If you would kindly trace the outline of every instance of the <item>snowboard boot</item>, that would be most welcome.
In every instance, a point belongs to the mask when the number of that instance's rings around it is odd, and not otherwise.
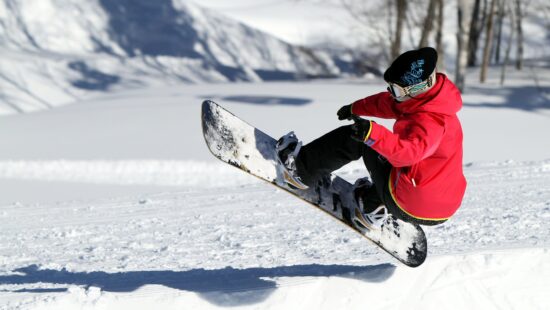
[[[368,178],[361,178],[356,181],[354,185],[354,194],[358,207],[354,212],[354,219],[357,224],[371,230],[380,230],[382,225],[385,223],[389,215],[386,207],[382,204],[375,187]]]
[[[378,194],[375,187],[367,177],[358,179],[354,184],[353,189],[354,197],[362,212],[364,213],[368,213],[373,211],[381,204],[381,200],[378,198]]]
[[[302,144],[297,138],[293,132],[290,132],[282,137],[277,141],[276,148],[278,164],[279,170],[285,184],[287,184],[290,188],[295,189],[305,190],[309,187],[303,183],[297,171],[296,164],[296,158],[301,148]]]

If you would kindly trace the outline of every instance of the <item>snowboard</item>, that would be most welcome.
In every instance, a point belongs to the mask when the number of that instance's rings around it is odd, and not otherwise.
[[[427,254],[427,243],[425,235],[421,227],[417,225],[402,221],[390,215],[380,229],[370,229],[361,223],[355,215],[360,210],[353,193],[354,186],[349,182],[333,174],[322,180],[315,186],[302,190],[290,187],[282,182],[283,176],[277,160],[276,147],[277,140],[253,126],[242,120],[213,101],[207,100],[202,103],[202,128],[205,141],[211,153],[218,159],[267,182],[297,197],[330,215],[335,219],[374,243],[383,250],[402,263],[411,267],[418,267],[425,261]]]

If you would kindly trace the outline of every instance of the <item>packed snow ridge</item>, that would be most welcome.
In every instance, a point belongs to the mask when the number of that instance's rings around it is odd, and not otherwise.
[[[78,100],[84,94],[94,91],[157,84],[177,83],[274,80],[337,75],[340,71],[328,55],[301,47],[293,46],[265,33],[199,6],[189,0],[121,0],[63,1],[47,0],[41,1],[13,0],[0,2],[0,48],[3,56],[0,60],[0,113],[24,112],[48,108]]]

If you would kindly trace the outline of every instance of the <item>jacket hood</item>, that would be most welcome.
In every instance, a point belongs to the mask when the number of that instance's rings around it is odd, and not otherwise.
[[[458,88],[449,80],[445,74],[437,73],[436,84],[431,89],[424,93],[400,103],[395,103],[395,108],[403,114],[422,112],[431,112],[448,115],[455,115],[462,107],[462,99]]]

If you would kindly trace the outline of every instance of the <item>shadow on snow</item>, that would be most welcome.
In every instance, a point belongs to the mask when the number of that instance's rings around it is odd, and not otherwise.
[[[262,105],[294,105],[298,106],[303,105],[310,104],[313,100],[305,98],[289,97],[273,96],[251,95],[243,95],[221,96],[211,95],[213,96],[201,96],[200,99],[207,99],[219,102],[229,101],[230,102],[244,103]]]
[[[85,62],[81,61],[73,61],[68,64],[69,68],[79,73],[80,73],[81,77],[79,79],[71,81],[71,84],[76,87],[81,89],[92,90],[105,91],[109,89],[112,85],[116,84],[120,81],[120,77],[102,72],[96,69],[89,67]]]
[[[201,58],[200,54],[195,51],[194,44],[200,40],[197,32],[193,27],[193,20],[190,15],[175,8],[171,0],[159,0],[155,1],[141,0],[100,0],[99,3],[108,15],[110,28],[110,35],[126,53],[129,57],[133,57],[141,55],[185,57],[194,59]]]
[[[550,110],[550,87],[525,86],[517,87],[508,87],[500,89],[490,89],[472,86],[468,86],[468,90],[472,90],[476,93],[482,94],[486,96],[495,96],[506,99],[503,103],[491,103],[483,102],[475,103],[469,102],[464,104],[465,107],[481,108],[508,109],[517,109],[529,112],[535,112],[543,110]]]
[[[187,9],[176,6],[172,0],[99,0],[99,3],[106,13],[109,21],[109,37],[130,57],[137,57],[150,56],[154,57],[163,56],[191,59],[202,62],[202,68],[206,71],[214,70],[222,74],[230,81],[250,81],[250,75],[244,68],[224,65],[218,59],[210,41],[217,39],[213,37],[206,37],[197,30],[200,22]],[[253,71],[263,80],[295,80],[305,75],[297,72],[290,72],[278,70],[264,70],[258,69]],[[99,38],[91,38],[95,43],[97,51],[114,55],[118,55],[109,45],[104,43]],[[248,28],[241,25],[240,31],[245,31],[249,38],[244,44],[253,44],[252,40],[263,40],[264,38]],[[215,42],[223,49],[230,49],[233,47],[223,38]],[[230,51],[230,57],[236,57],[234,51]],[[202,52],[197,51],[197,46],[203,48]],[[269,60],[270,55],[264,55],[265,60]],[[181,77],[184,81],[187,77]]]
[[[259,268],[235,269],[230,267],[215,270],[195,269],[187,271],[135,271],[112,273],[98,271],[94,272],[72,272],[65,269],[59,270],[41,269],[36,264],[14,270],[18,274],[0,276],[0,285],[19,285],[43,283],[60,285],[74,285],[88,287],[97,287],[104,291],[111,292],[131,292],[145,285],[161,285],[175,289],[198,293],[204,299],[214,304],[222,306],[232,306],[258,303],[268,298],[276,289],[278,285],[273,278],[282,277],[324,277],[335,276],[354,279],[369,282],[383,282],[392,276],[395,270],[395,266],[388,264],[370,266],[324,265],[311,264],[307,265],[284,266],[269,268]],[[48,292],[64,292],[67,288],[26,288],[9,291],[16,292],[43,293]]]

